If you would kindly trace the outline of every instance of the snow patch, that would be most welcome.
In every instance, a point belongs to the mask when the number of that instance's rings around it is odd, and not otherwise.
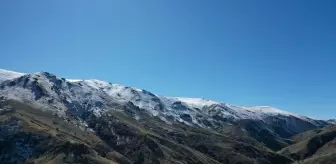
[[[204,107],[205,106],[210,106],[214,104],[219,104],[218,102],[210,100],[207,100],[203,98],[192,98],[180,97],[176,97],[176,99],[187,104],[188,105],[192,107],[195,107],[200,109]]]
[[[14,79],[24,75],[26,74],[7,70],[2,69],[0,69],[0,82],[2,82],[8,80]]]

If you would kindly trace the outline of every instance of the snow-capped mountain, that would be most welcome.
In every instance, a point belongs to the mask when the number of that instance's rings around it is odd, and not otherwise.
[[[144,90],[98,80],[78,80],[58,78],[56,76],[46,72],[41,72],[30,74],[26,74],[0,69],[0,78],[4,83],[2,86],[1,94],[6,97],[23,100],[34,101],[36,100],[50,104],[53,104],[56,108],[60,108],[66,110],[67,106],[64,106],[64,101],[70,102],[77,102],[86,101],[83,99],[90,99],[93,101],[103,101],[103,99],[109,99],[113,102],[124,104],[131,102],[136,106],[147,111],[149,113],[154,116],[175,116],[177,120],[187,123],[191,123],[177,117],[181,114],[189,114],[193,123],[201,125],[196,118],[198,114],[205,116],[210,116],[217,114],[225,118],[240,119],[257,119],[261,120],[266,117],[271,116],[282,116],[293,117],[309,121],[313,119],[304,116],[300,116],[295,114],[267,106],[262,106],[246,107],[233,105],[200,98],[192,98],[174,97],[160,96]],[[103,107],[95,111],[98,113],[105,109]],[[30,90],[26,88],[30,86]],[[42,97],[44,93],[46,97]]]
[[[131,112],[133,117],[138,120],[142,118],[136,111],[143,111],[152,117],[156,117],[169,124],[178,122],[197,127],[215,129],[220,129],[227,125],[236,124],[244,120],[250,120],[256,122],[261,122],[272,134],[275,133],[281,137],[298,133],[302,131],[327,124],[327,122],[312,119],[308,117],[298,115],[271,107],[265,106],[246,107],[233,105],[226,103],[218,102],[201,98],[192,98],[170,97],[157,95],[145,90],[121,85],[98,80],[77,80],[60,78],[52,74],[46,72],[42,72],[27,74],[4,70],[0,70],[0,78],[2,81],[0,84],[0,93],[1,99],[12,99],[30,103],[43,109],[52,111],[59,116],[65,118],[69,114],[83,120],[82,115],[86,112],[91,112],[98,117],[108,111],[122,109],[123,106],[132,106]],[[286,132],[278,134],[279,129]]]

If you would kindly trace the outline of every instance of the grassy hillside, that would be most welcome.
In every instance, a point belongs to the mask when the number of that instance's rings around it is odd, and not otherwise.
[[[293,139],[296,143],[285,148],[278,152],[295,160],[304,162],[305,163],[331,163],[335,160],[331,157],[335,157],[336,149],[336,126],[330,126],[325,128],[313,130],[308,131],[298,135],[294,136]]]
[[[87,125],[83,124],[78,118],[66,117],[68,118],[60,118],[52,114],[19,102],[13,101],[8,101],[2,104],[0,115],[0,161],[4,163],[47,163],[51,164],[66,163],[172,163],[180,164],[183,163],[211,163],[216,164],[220,163],[233,164],[271,164],[275,163],[284,164],[291,163],[292,160],[284,156],[275,153],[261,144],[247,136],[239,138],[232,137],[220,132],[188,126],[180,123],[176,123],[171,125],[165,123],[159,119],[151,117],[139,110],[138,112],[140,119],[136,120],[127,113],[125,109],[119,110],[112,110],[99,118],[91,113],[85,113],[82,118],[87,122]]]

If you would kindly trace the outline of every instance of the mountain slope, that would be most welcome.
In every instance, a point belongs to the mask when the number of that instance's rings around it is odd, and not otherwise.
[[[271,150],[278,150],[289,145],[294,141],[289,138],[304,131],[328,125],[328,121],[315,120],[304,116],[300,116],[267,106],[245,107],[198,98],[188,98],[159,96],[148,91],[97,80],[75,80],[60,78],[48,72],[41,72],[29,74],[14,73],[10,71],[2,71],[7,73],[0,74],[4,80],[0,83],[0,103],[5,104],[12,101],[32,108],[44,113],[48,113],[61,121],[93,135],[100,141],[95,141],[103,144],[103,150],[95,150],[96,144],[85,144],[90,151],[98,155],[91,158],[106,158],[108,153],[110,157],[121,157],[127,161],[142,163],[163,163],[163,161],[170,163],[175,160],[183,162],[196,163],[269,163],[279,160],[283,163],[291,162],[291,160],[275,153]],[[8,115],[5,109],[3,114]],[[41,158],[37,155],[34,159]],[[156,155],[157,151],[162,152]]]
[[[159,119],[143,119],[139,122],[126,113],[121,110],[114,110],[110,111],[98,118],[92,113],[87,113],[85,117],[89,126],[81,130],[80,125],[75,125],[70,122],[75,120],[64,120],[55,116],[50,112],[39,109],[16,101],[7,100],[2,103],[1,107],[2,111],[7,110],[0,114],[0,130],[1,134],[0,146],[1,156],[0,161],[4,163],[24,163],[22,162],[45,163],[51,162],[58,163],[114,163],[211,163],[215,164],[220,163],[235,164],[242,163],[251,164],[255,163],[266,164],[271,164],[275,162],[285,163],[284,164],[293,162],[288,158],[279,155],[258,145],[255,146],[235,140],[212,131],[204,130],[177,123],[173,125],[168,125]],[[140,111],[138,114],[145,118],[152,118],[149,115]]]
[[[293,140],[297,142],[296,143],[287,147],[278,152],[282,154],[297,160],[303,160],[307,162],[305,163],[310,163],[314,161],[317,163],[320,161],[328,162],[333,161],[330,157],[336,155],[336,126],[332,125],[322,129],[317,129],[304,132],[293,137]]]

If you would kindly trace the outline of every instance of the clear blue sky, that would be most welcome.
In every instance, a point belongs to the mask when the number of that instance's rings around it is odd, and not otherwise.
[[[0,5],[0,68],[23,72],[49,71],[63,77],[89,79],[99,79],[145,89],[161,95],[195,97],[201,97],[241,105],[268,105],[294,112],[319,118],[335,118],[336,114],[336,0],[313,0],[287,0],[275,1],[266,0],[246,1],[234,0],[230,1],[220,0],[120,0],[85,1],[81,0],[35,1],[1,0]]]

